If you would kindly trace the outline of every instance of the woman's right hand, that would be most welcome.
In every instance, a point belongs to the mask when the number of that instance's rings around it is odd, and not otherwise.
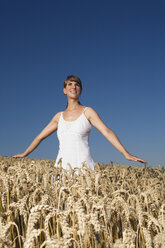
[[[17,154],[11,157],[18,158],[22,158],[27,156],[23,153],[19,153],[21,154]]]

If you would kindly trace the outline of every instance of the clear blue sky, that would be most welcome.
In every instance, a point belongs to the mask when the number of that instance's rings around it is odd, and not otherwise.
[[[48,123],[57,112],[64,110],[66,103],[66,99],[62,92],[63,82],[67,75],[74,74],[79,76],[83,83],[83,92],[80,100],[83,105],[93,107],[108,126],[116,133],[123,144],[130,153],[139,156],[148,161],[150,166],[165,165],[165,68],[165,1],[125,1],[121,0],[117,1],[105,0],[101,1],[45,0],[29,0],[25,1],[15,0],[0,1],[0,86],[1,91],[0,104],[1,115],[0,142],[0,154],[4,156],[11,156],[25,151],[32,141]],[[116,162],[120,164],[137,165],[142,164],[129,162],[93,127],[90,136],[90,143],[93,160],[102,163]],[[55,159],[58,151],[58,140],[55,132],[40,144],[40,146],[28,157]]]

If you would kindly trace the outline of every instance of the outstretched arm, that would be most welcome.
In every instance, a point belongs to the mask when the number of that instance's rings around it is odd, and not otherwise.
[[[93,126],[99,130],[115,148],[119,150],[124,156],[127,160],[136,161],[146,164],[148,163],[142,159],[138,157],[134,156],[127,151],[121,143],[116,134],[109,128],[108,128],[100,118],[96,111],[91,108],[87,108],[87,109],[85,112],[87,118]]]
[[[59,117],[60,116],[60,112],[56,114],[45,128],[42,130],[40,134],[36,136],[36,137],[30,145],[26,150],[24,153],[17,154],[12,157],[17,158],[25,157],[30,154],[33,150],[35,150],[37,146],[41,143],[42,140],[46,138],[50,135],[57,130]]]

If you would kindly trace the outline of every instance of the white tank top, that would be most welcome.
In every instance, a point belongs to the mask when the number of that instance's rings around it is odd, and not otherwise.
[[[82,168],[82,163],[85,162],[88,167],[89,168],[93,170],[94,170],[94,162],[91,156],[90,149],[88,145],[89,135],[89,134],[91,130],[91,125],[89,121],[87,119],[84,113],[84,112],[86,108],[85,107],[82,113],[76,120],[72,121],[65,121],[63,117],[63,112],[62,112],[58,123],[57,136],[59,140],[59,151],[56,159],[55,166],[59,165],[58,164],[59,159],[62,159],[62,167],[65,169],[69,169],[68,163],[70,164],[72,168]]]

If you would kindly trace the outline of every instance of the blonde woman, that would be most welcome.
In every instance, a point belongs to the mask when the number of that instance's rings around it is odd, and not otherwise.
[[[84,161],[88,167],[93,170],[94,168],[94,162],[91,156],[90,149],[88,143],[89,134],[91,129],[91,125],[98,129],[113,146],[122,153],[127,160],[136,161],[146,164],[148,163],[142,159],[131,154],[127,151],[121,143],[116,135],[110,128],[106,126],[97,113],[94,109],[90,107],[86,107],[80,104],[79,99],[80,95],[82,92],[82,83],[79,77],[72,75],[68,76],[64,82],[64,86],[63,91],[67,97],[68,101],[67,106],[65,110],[56,114],[55,115],[50,122],[33,141],[24,153],[18,154],[12,157],[18,158],[25,157],[29,154],[46,138],[54,132],[57,131],[57,135],[59,140],[59,151],[56,160],[55,167],[60,159],[61,159],[63,169],[68,169],[68,163],[74,168],[76,167],[81,168]]]

